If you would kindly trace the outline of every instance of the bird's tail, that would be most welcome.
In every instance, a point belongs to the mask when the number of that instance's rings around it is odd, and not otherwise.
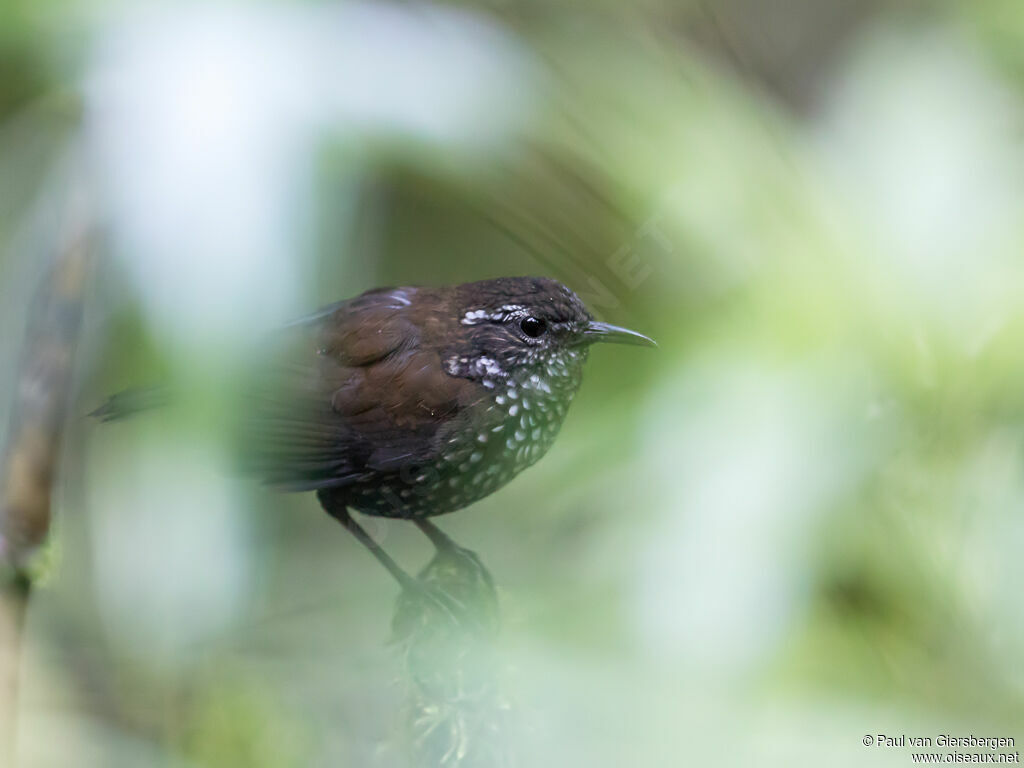
[[[115,421],[131,417],[139,413],[167,405],[171,398],[168,389],[162,386],[152,386],[127,389],[110,396],[97,408],[87,415],[102,422]]]

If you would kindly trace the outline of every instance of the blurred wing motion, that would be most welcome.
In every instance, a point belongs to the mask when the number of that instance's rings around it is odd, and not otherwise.
[[[399,472],[404,467],[430,462],[437,456],[439,427],[460,407],[442,381],[430,382],[429,377],[446,377],[438,361],[438,350],[423,338],[424,330],[409,318],[409,296],[420,288],[377,290],[332,306],[281,330],[275,339],[280,345],[249,379],[253,383],[242,409],[243,469],[281,490],[302,491],[349,485],[379,473]],[[431,397],[431,392],[446,393],[447,400]],[[419,394],[415,401],[410,400],[411,391]]]

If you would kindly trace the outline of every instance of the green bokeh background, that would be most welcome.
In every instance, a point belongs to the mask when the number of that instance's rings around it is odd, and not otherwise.
[[[301,291],[263,316],[260,303],[275,287],[251,280],[252,347],[200,316],[182,293],[183,329],[173,333],[128,265],[151,257],[117,235],[125,220],[88,138],[106,130],[90,80],[96,47],[139,15],[120,3],[7,2],[0,11],[0,392],[9,401],[26,309],[56,237],[49,206],[62,197],[69,152],[80,161],[95,197],[97,267],[89,291],[48,576],[31,603],[19,729],[20,766],[406,766],[404,665],[388,639],[396,585],[308,496],[275,496],[233,478],[224,462],[236,364],[254,360],[262,327],[378,285],[458,282],[509,274],[550,274],[577,290],[601,317],[655,337],[660,349],[595,348],[579,395],[550,455],[503,490],[438,524],[487,563],[501,597],[500,682],[516,724],[510,749],[525,766],[908,765],[913,749],[862,746],[864,734],[1011,736],[1024,743],[1024,172],[1024,7],[1012,0],[971,3],[817,0],[690,2],[501,2],[336,6],[409,15],[430,35],[441,12],[504,40],[494,59],[510,80],[486,94],[494,107],[446,119],[466,133],[439,139],[337,116],[305,139],[301,190],[283,192],[291,224],[281,250],[301,262]],[[101,429],[83,417],[107,392],[161,378],[179,381],[188,395],[172,409]],[[368,522],[368,529],[413,572],[431,556],[424,538],[404,522]],[[228,7],[241,39],[258,23],[331,11],[319,3],[239,3]],[[424,66],[386,23],[368,27],[366,49],[401,68]],[[171,28],[203,5],[152,6],[147,29]],[[391,99],[371,65],[348,76]],[[298,52],[307,41],[290,26],[277,34]],[[225,266],[224,293],[239,291]]]

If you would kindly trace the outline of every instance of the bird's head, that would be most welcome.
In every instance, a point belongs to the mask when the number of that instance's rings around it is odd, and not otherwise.
[[[607,342],[655,346],[654,341],[639,333],[595,320],[577,295],[561,283],[547,278],[523,277],[496,279],[461,285],[455,289],[454,309],[459,343],[445,361],[452,374],[482,380],[531,382],[555,389],[575,388],[579,383],[580,371],[590,345],[595,342]]]

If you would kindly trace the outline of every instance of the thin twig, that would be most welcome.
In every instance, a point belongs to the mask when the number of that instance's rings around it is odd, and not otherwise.
[[[53,485],[62,444],[73,374],[72,365],[80,327],[83,287],[88,269],[89,215],[80,177],[72,170],[70,176],[60,173],[62,185],[48,184],[46,194],[60,194],[57,227],[61,240],[48,249],[53,255],[51,268],[33,298],[14,387],[7,438],[0,453],[0,731],[0,741],[13,765],[16,732],[18,691],[26,614],[31,589],[34,556],[47,540],[51,524]],[[42,200],[44,207],[52,201]]]

